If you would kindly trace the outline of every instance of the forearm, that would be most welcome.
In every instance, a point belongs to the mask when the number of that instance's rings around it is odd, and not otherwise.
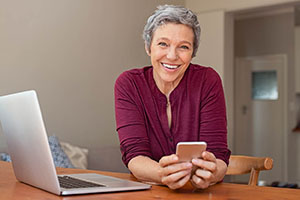
[[[137,179],[141,181],[152,182],[161,184],[161,177],[159,176],[159,172],[160,168],[159,163],[155,161],[148,157],[144,156],[137,156],[130,160],[128,164],[128,167],[131,172]]]

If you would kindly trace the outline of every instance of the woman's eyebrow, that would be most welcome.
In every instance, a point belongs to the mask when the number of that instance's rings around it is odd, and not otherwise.
[[[193,44],[188,41],[184,40],[180,42],[183,43],[187,43],[192,46],[192,45]]]
[[[158,37],[156,41],[161,40],[165,40],[169,41],[171,40],[165,37],[160,37],[159,39]],[[183,40],[178,43],[186,43],[192,46],[192,43],[188,41],[184,40]]]

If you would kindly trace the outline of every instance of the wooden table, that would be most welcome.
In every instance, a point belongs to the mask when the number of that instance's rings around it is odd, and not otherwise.
[[[182,189],[174,191],[162,186],[153,186],[150,190],[130,192],[109,193],[85,195],[65,196],[64,197],[55,195],[19,182],[15,178],[11,164],[6,162],[0,161],[0,199],[6,200],[17,199],[28,200],[26,199],[34,200],[36,199],[41,200],[45,199],[46,200],[59,199],[70,200],[87,199],[91,200],[95,199],[108,200],[115,200],[150,199],[157,200],[166,199],[175,200],[204,199],[215,200],[224,199],[228,200],[245,199],[273,199],[277,200],[292,199],[300,199],[300,189],[292,189],[254,186],[243,185],[239,184],[221,183],[204,190],[195,190],[189,185],[188,185]],[[90,172],[108,175],[124,179],[135,180],[133,176],[129,174],[97,171],[76,169],[57,168],[58,174],[83,173],[88,173]]]

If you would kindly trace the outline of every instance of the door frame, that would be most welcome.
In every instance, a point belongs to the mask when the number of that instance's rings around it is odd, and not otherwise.
[[[235,57],[234,68],[234,75],[236,72],[236,68],[239,67],[235,64],[238,63],[239,58],[240,59],[252,60],[263,59],[282,59],[283,61],[283,95],[283,120],[283,128],[284,132],[282,135],[282,142],[283,148],[282,146],[283,151],[282,158],[284,168],[283,171],[283,176],[284,180],[282,181],[287,181],[288,179],[288,132],[289,134],[288,127],[288,78],[287,80],[288,74],[288,68],[287,70],[288,65],[287,60],[288,62],[287,55],[285,54],[273,54],[271,55],[252,56],[240,57]],[[236,145],[236,135],[238,134],[235,127],[236,125],[236,116],[234,116],[234,135],[233,140],[234,144],[233,147],[237,146]],[[234,103],[236,100],[237,92],[234,87]],[[234,83],[237,84],[236,78],[235,74],[234,76]],[[236,109],[234,105],[234,114],[236,111]]]

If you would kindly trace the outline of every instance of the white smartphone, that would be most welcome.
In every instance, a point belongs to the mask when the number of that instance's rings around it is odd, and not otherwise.
[[[206,142],[179,142],[177,145],[176,150],[176,154],[179,158],[179,161],[183,162],[190,161],[194,158],[200,158],[202,154],[202,152],[206,150],[207,145]]]

